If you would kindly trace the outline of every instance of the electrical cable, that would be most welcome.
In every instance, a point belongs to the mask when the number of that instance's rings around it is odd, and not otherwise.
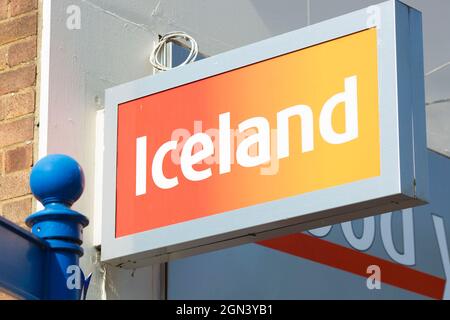
[[[173,31],[175,32],[170,32],[162,36],[159,41],[153,49],[150,56],[149,60],[153,67],[161,71],[167,71],[173,68],[166,65],[160,61],[161,51],[168,43],[175,41],[181,38],[189,42],[190,44],[190,51],[188,56],[185,61],[176,67],[183,66],[195,61],[197,57],[199,51],[197,42],[193,37],[186,33],[181,31]]]
[[[445,98],[443,99],[438,100],[434,101],[428,102],[427,101],[426,106],[429,106],[437,104],[441,104],[450,102],[450,98]]]

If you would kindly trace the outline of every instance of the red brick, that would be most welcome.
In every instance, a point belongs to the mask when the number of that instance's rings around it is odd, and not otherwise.
[[[35,93],[33,89],[18,93],[14,93],[2,96],[0,96],[0,121],[6,119],[10,119],[22,116],[28,114],[32,113],[35,109]]]
[[[4,46],[2,47],[0,47],[0,71],[2,71],[8,67],[8,47]]]
[[[27,87],[34,86],[36,81],[36,69],[35,65],[28,65],[30,66],[25,66],[15,70],[5,72],[0,74],[0,96],[8,93],[14,92]]]
[[[31,168],[33,161],[33,147],[31,143],[24,146],[21,146],[14,149],[8,150],[5,153],[5,173],[7,174],[18,171]]]
[[[25,227],[25,220],[30,214],[32,210],[32,198],[30,197],[18,200],[15,200],[11,202],[4,203],[1,210],[2,216],[14,223]]]
[[[25,118],[17,120],[12,122],[0,123],[0,148],[18,143],[32,140],[34,135],[34,118],[30,117],[31,118]]]
[[[37,34],[37,14],[33,14],[11,19],[5,20],[0,23],[0,45],[1,45],[17,40],[30,36]]]
[[[8,63],[11,68],[21,63],[31,61],[35,59],[37,55],[37,47],[36,38],[34,37],[21,42],[12,44],[9,49],[8,56]]]
[[[0,20],[6,19],[8,14],[8,1],[10,0],[0,0]]]
[[[0,177],[0,202],[7,199],[11,199],[19,197],[24,196],[31,193],[29,185],[29,180],[30,170],[26,171],[22,171]]]
[[[11,15],[12,17],[37,9],[37,0],[11,0],[10,5]]]
[[[1,177],[4,173],[4,169],[3,171],[4,165],[3,166],[4,161],[3,163],[4,156],[3,151],[0,150],[0,175]]]

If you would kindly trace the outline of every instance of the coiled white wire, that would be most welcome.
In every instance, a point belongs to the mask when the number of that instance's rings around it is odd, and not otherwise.
[[[198,52],[198,45],[194,38],[188,34],[184,32],[178,31],[173,31],[175,32],[170,32],[162,36],[157,44],[152,51],[150,57],[150,62],[152,66],[161,71],[166,71],[172,68],[164,64],[160,61],[161,51],[167,43],[172,42],[180,38],[189,41],[190,45],[190,52],[188,56],[185,61],[176,67],[182,66],[188,64],[192,62],[197,58]]]

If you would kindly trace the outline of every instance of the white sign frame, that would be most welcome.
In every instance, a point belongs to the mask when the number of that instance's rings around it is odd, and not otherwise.
[[[377,5],[364,9],[202,60],[187,66],[137,80],[107,90],[105,109],[105,147],[104,162],[102,244],[102,261],[124,268],[134,268],[227,247],[261,240],[287,233],[306,230],[382,213],[425,204],[428,198],[425,111],[421,13],[397,1],[388,1]],[[373,178],[236,210],[118,238],[115,238],[116,194],[117,116],[118,105],[165,90],[305,48],[365,30],[371,28],[378,28],[378,68],[381,175]]]

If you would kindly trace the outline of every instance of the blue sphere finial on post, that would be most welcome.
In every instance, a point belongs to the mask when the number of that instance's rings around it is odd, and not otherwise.
[[[44,210],[35,213],[26,219],[26,224],[32,228],[32,233],[47,242],[51,251],[49,266],[49,281],[47,293],[48,299],[79,299],[83,288],[78,288],[68,285],[68,280],[71,275],[68,271],[78,269],[79,259],[83,254],[82,243],[82,236],[83,228],[89,224],[88,219],[83,215],[71,209],[72,204],[81,197],[84,189],[84,174],[80,165],[72,158],[65,155],[56,154],[47,156],[36,163],[32,170],[30,178],[30,185],[32,193],[44,206]]]
[[[73,203],[79,199],[83,192],[84,188],[84,174],[82,169],[78,163],[70,156],[56,154],[47,156],[38,162],[34,167],[31,174],[30,181],[31,190],[35,197],[44,205],[53,202],[59,202],[64,203],[70,207]]]

